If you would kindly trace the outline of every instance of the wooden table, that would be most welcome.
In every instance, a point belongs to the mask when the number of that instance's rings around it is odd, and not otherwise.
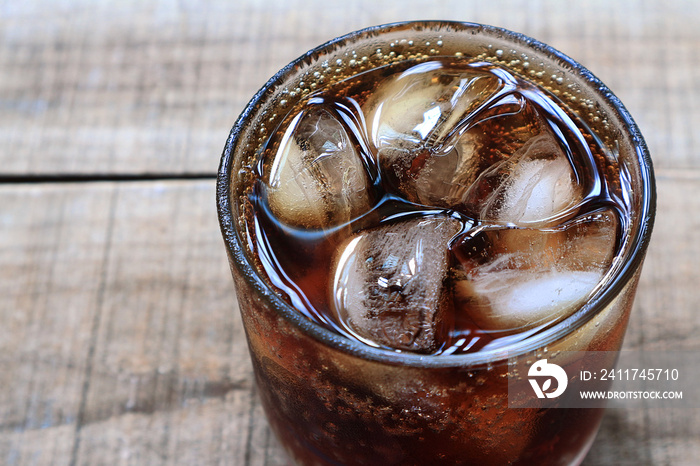
[[[540,39],[574,57],[598,75],[625,103],[644,133],[655,162],[659,194],[658,216],[625,345],[632,348],[700,350],[700,121],[700,3],[692,1],[447,1],[431,7],[418,0],[337,2],[308,0],[238,1],[0,1],[0,430],[0,465],[188,464],[285,465],[284,456],[270,434],[259,404],[215,212],[214,185],[219,156],[231,125],[252,94],[278,69],[308,49],[338,35],[373,24],[407,19],[438,18],[474,21],[502,26]],[[697,410],[654,409],[610,410],[585,465],[658,465],[695,464],[700,455],[700,422]]]

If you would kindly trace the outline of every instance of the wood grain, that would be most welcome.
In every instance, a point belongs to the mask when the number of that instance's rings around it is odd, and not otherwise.
[[[7,464],[110,464],[117,459],[128,464],[283,464],[285,458],[269,432],[255,394],[246,347],[215,216],[213,184],[205,181],[57,184],[0,187],[2,257],[0,307],[0,355],[0,458]],[[695,306],[700,299],[698,263],[700,245],[697,229],[679,235],[675,224],[700,206],[700,179],[667,175],[659,172],[660,201],[658,226],[646,263],[626,341],[627,347],[700,350],[699,321]],[[600,434],[586,464],[649,464],[682,464],[700,450],[700,423],[693,410],[609,410]]]
[[[249,363],[227,263],[216,220],[213,182],[96,183],[0,187],[0,202],[3,206],[1,319],[5,323],[0,330],[2,346],[0,408],[0,458],[11,464],[64,462],[68,464],[111,464],[112,458],[129,457],[137,464],[171,463],[172,457],[185,464],[197,464],[197,458],[214,458],[239,454],[244,453],[253,405]]]
[[[209,1],[205,7],[192,1],[171,2],[73,1],[47,4],[34,0],[7,3],[0,15],[0,97],[0,174],[14,176],[63,173],[214,174],[227,133],[241,110],[257,89],[281,67],[313,47],[342,34],[371,25],[414,18],[440,18],[493,24],[530,35],[555,47],[586,65],[615,91],[636,118],[660,167],[699,167],[694,150],[699,138],[693,122],[700,120],[700,34],[692,18],[700,18],[700,3],[693,1],[527,1],[478,2],[446,1],[430,7],[418,0],[385,2],[380,9],[370,0],[351,2],[265,1]]]
[[[700,3],[689,0],[669,2],[643,0],[443,2],[430,6],[416,0],[378,2],[254,1],[75,1],[53,2],[0,0],[0,180],[0,274],[0,464],[15,465],[284,465],[287,460],[268,429],[257,395],[215,212],[213,176],[230,126],[253,93],[282,66],[312,47],[341,34],[370,25],[406,19],[445,18],[498,25],[536,37],[580,61],[602,79],[625,103],[644,133],[657,169],[659,200],[658,217],[625,343],[628,348],[700,350],[700,266],[700,132],[700,29]],[[610,409],[585,465],[693,465],[700,456],[700,420],[696,410],[646,409]],[[110,182],[64,182],[74,174]],[[48,176],[57,182],[33,183]],[[124,181],[145,176],[152,181]]]

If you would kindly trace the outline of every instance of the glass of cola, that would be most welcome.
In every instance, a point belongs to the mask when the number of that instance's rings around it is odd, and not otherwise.
[[[602,417],[602,409],[557,406],[519,408],[509,397],[509,382],[526,380],[533,363],[544,358],[565,369],[576,362],[565,356],[577,352],[615,352],[621,347],[654,217],[655,192],[651,160],[638,128],[619,100],[584,67],[551,47],[516,33],[480,24],[428,21],[389,24],[354,32],[319,46],[282,69],[254,96],[233,127],[222,156],[217,191],[219,215],[260,396],[271,426],[289,455],[298,464],[348,465],[505,464],[579,464],[590,447]]]

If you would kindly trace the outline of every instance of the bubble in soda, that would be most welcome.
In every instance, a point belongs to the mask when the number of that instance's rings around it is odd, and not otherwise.
[[[266,145],[249,198],[253,213],[248,224],[251,245],[272,284],[302,313],[332,330],[370,345],[400,351],[439,354],[470,352],[526,337],[534,329],[545,328],[573,313],[601,286],[621,245],[627,208],[614,159],[593,133],[552,95],[498,66],[437,57],[420,63],[404,62],[362,73],[324,91],[312,94],[291,112]]]

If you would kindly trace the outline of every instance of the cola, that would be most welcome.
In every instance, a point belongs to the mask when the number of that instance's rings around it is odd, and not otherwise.
[[[548,327],[574,312],[603,280],[616,254],[629,208],[625,203],[624,180],[597,137],[555,97],[501,67],[456,58],[435,57],[419,63],[406,61],[374,69],[310,95],[291,111],[265,145],[248,197],[251,213],[247,226],[254,254],[267,258],[262,265],[268,278],[301,313],[332,330],[376,347],[433,354],[450,354],[490,349],[526,336],[535,327]]]
[[[618,100],[582,66],[534,40],[490,26],[444,22],[408,22],[359,31],[319,47],[286,67],[255,96],[234,127],[222,157],[218,189],[219,214],[260,396],[271,427],[290,456],[298,464],[348,465],[501,464],[579,464],[591,445],[603,413],[602,409],[565,409],[561,398],[539,409],[519,407],[520,397],[535,397],[531,392],[509,398],[509,383],[521,382],[528,388],[528,369],[544,357],[566,370],[578,363],[569,356],[578,351],[618,351],[622,342],[653,220],[654,192],[649,156],[637,128]],[[605,359],[599,367],[612,367],[616,361]]]

